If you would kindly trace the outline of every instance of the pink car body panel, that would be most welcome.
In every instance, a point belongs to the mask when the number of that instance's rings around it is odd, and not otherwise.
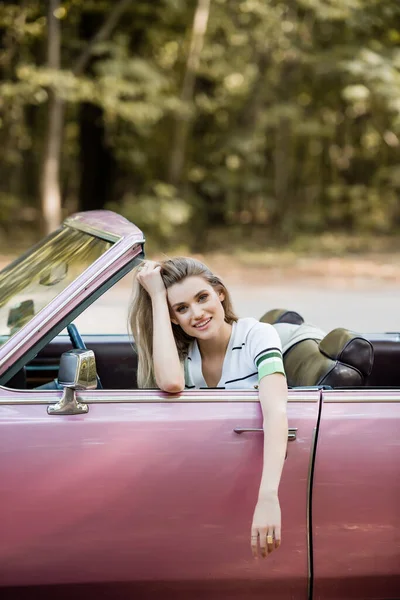
[[[310,461],[321,393],[317,390],[290,394],[288,426],[297,428],[297,440],[290,442],[280,490],[283,519],[283,542],[281,548],[265,560],[253,560],[250,547],[250,527],[260,479],[262,454],[262,432],[234,433],[234,427],[261,427],[261,413],[256,392],[208,393],[206,402],[204,391],[183,393],[175,400],[161,393],[137,391],[96,391],[79,394],[79,400],[90,402],[88,414],[76,416],[48,416],[45,405],[61,396],[56,392],[17,392],[0,388],[0,446],[3,458],[0,469],[0,501],[2,520],[0,543],[1,585],[42,585],[95,582],[151,585],[153,590],[161,592],[162,586],[177,594],[183,585],[199,589],[200,581],[214,597],[230,597],[232,582],[247,589],[246,598],[260,597],[267,585],[269,596],[278,599],[306,599],[308,595],[308,570],[307,507]]]
[[[314,594],[315,599],[399,599],[400,593],[400,391],[362,391],[362,402],[360,402],[360,391],[343,391],[323,391],[323,402],[318,436],[312,502],[313,540]]]

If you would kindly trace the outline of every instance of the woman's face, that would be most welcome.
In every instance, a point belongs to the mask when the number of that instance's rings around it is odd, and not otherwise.
[[[200,276],[191,276],[174,285],[167,289],[167,295],[171,316],[171,321],[175,324],[180,326],[188,335],[201,339],[208,339],[218,334],[220,329],[224,324],[225,313],[221,303],[225,297],[223,291],[219,292]]]

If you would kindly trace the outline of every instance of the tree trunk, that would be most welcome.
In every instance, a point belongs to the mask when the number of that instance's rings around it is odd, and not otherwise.
[[[292,157],[292,145],[291,124],[288,118],[281,117],[277,125],[275,141],[274,162],[274,189],[276,202],[275,211],[275,215],[276,219],[275,224],[279,227],[278,236],[288,240],[293,230],[293,215],[291,211],[291,207],[293,203],[291,180],[293,164]]]
[[[133,0],[121,0],[115,4],[112,10],[97,32],[91,39],[77,60],[72,70],[75,75],[79,75],[83,73],[88,63],[92,56],[93,50],[96,44],[107,40],[116,26],[122,15],[132,1]]]
[[[59,177],[59,161],[61,146],[63,119],[63,102],[57,95],[55,91],[50,89],[49,94],[47,135],[45,145],[41,186],[41,202],[44,234],[48,234],[59,226],[61,222],[61,197]],[[60,66],[60,52],[61,42],[60,23],[55,14],[60,5],[60,0],[49,0],[48,9],[47,65],[51,69],[58,70]]]
[[[79,139],[80,171],[79,200],[79,210],[85,211],[104,208],[107,201],[111,200],[114,169],[115,164],[113,156],[106,144],[102,109],[90,103],[82,103],[79,113],[80,133]]]
[[[180,97],[181,102],[188,105],[193,101],[195,82],[205,35],[207,28],[210,6],[210,0],[198,0],[194,17],[190,47]],[[169,165],[169,182],[175,185],[180,183],[185,156],[186,146],[190,128],[190,121],[188,115],[181,115],[176,117],[171,157]]]
[[[64,111],[64,103],[54,90],[49,89],[49,94],[47,135],[44,154],[41,187],[41,202],[44,234],[48,234],[59,226],[62,218],[61,207],[60,172],[60,161],[63,129]],[[79,76],[85,69],[91,57],[95,44],[104,41],[109,37],[123,13],[132,0],[120,0],[113,8],[98,31],[89,42],[77,60],[72,70],[75,75]],[[59,20],[55,15],[60,5],[60,0],[48,0],[48,29],[47,52],[47,67],[56,70],[60,69],[61,34]]]

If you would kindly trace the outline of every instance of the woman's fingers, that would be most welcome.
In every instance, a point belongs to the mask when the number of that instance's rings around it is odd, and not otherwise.
[[[273,550],[274,548],[274,530],[271,528],[269,528],[267,532],[266,537],[267,551],[269,555]]]
[[[161,266],[157,263],[153,261],[145,261],[138,267],[137,274],[137,279],[141,285],[149,294],[152,297],[161,293],[165,294],[166,289],[161,276]]]
[[[153,263],[153,261],[142,261],[142,263],[138,266],[137,271],[137,275],[139,279],[142,279],[147,275],[153,270],[156,263]]]
[[[277,526],[275,526],[274,537],[274,544],[276,549],[279,548],[279,547],[281,543],[281,528]]]
[[[157,265],[155,266],[146,266],[147,265],[144,266],[138,270],[138,275],[141,279],[150,277],[156,272],[160,273],[161,269],[161,267]]]
[[[263,528],[264,529],[260,530],[259,537],[259,543],[261,556],[265,558],[266,557],[268,552],[267,545],[267,530]]]
[[[251,543],[253,555],[260,553],[263,557],[267,556],[275,549],[279,547],[281,540],[281,514],[278,496],[275,494],[259,499],[256,505],[253,517],[253,522],[251,532]]]
[[[252,529],[251,536],[251,544],[253,557],[256,558],[258,557],[258,536],[259,538],[258,532],[256,529]]]
[[[253,557],[257,558],[260,553],[262,557],[266,557],[279,547],[281,543],[280,527],[276,526],[277,527],[272,527],[252,528],[251,535],[251,545]]]
[[[159,264],[154,261],[146,260],[139,265],[138,269],[138,273],[140,274],[146,272],[146,273],[150,272],[156,268],[160,269],[161,268]]]
[[[253,528],[251,535],[251,542],[253,557],[257,558],[260,552],[262,557],[266,557],[268,552],[267,547],[267,528]]]

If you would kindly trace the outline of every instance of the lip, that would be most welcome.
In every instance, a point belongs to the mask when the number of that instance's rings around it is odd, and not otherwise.
[[[210,323],[212,318],[211,317],[204,321],[204,325],[201,326],[195,325],[194,328],[199,331],[203,331],[204,330],[208,327]]]

